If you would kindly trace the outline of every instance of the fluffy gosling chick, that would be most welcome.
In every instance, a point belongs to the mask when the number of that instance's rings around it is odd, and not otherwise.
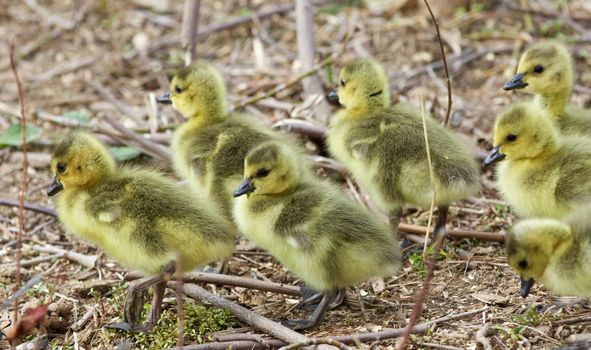
[[[272,131],[259,124],[252,118],[234,113],[229,113],[226,101],[226,90],[222,76],[213,65],[199,62],[178,71],[171,81],[170,92],[160,97],[158,102],[170,104],[188,120],[175,133],[172,141],[173,163],[178,174],[189,181],[194,190],[219,206],[229,220],[232,216],[232,192],[242,179],[244,157],[254,146],[277,137]]]
[[[559,137],[556,129],[552,124],[548,112],[531,102],[521,102],[513,105],[496,120],[494,131],[494,147],[484,161],[486,166],[502,160],[497,169],[497,186],[501,193],[517,214],[523,217],[542,217],[563,218],[575,208],[590,201],[591,196],[591,141],[584,137],[568,136]]]
[[[392,225],[398,225],[401,205],[411,204],[424,208],[431,206],[432,188],[424,137],[423,124],[420,113],[405,113],[403,109],[390,109],[390,92],[387,74],[381,64],[374,60],[359,59],[348,64],[340,70],[338,93],[339,101],[344,107],[331,120],[328,135],[329,149],[336,159],[345,165],[359,183],[367,189],[373,199],[380,208],[390,214]],[[468,148],[451,132],[430,118],[426,118],[431,156],[435,178],[436,205],[438,206],[438,221],[435,232],[445,231],[448,204],[466,198],[480,190],[479,167]]]
[[[139,270],[148,275],[157,275],[179,257],[182,270],[187,271],[204,264],[229,256],[234,248],[234,236],[231,224],[208,205],[163,176],[156,171],[137,167],[117,167],[113,158],[103,144],[89,134],[76,132],[68,135],[56,148],[54,152],[51,167],[55,175],[48,191],[49,196],[56,196],[56,209],[60,220],[68,231],[95,244],[124,266]],[[166,282],[161,282],[154,294],[157,303],[153,305],[152,313],[146,328],[150,328],[158,320],[161,299]],[[137,317],[126,302],[125,321],[135,323]]]
[[[587,205],[575,210],[564,222],[548,218],[538,218],[528,219],[517,223],[507,237],[507,258],[509,265],[521,276],[521,296],[526,297],[535,281],[542,282],[546,288],[560,295],[567,295],[587,298],[591,297],[591,206]]]
[[[536,44],[524,52],[519,62],[516,75],[502,86],[506,90],[521,90],[535,94],[535,102],[540,106],[549,111],[555,123],[563,134],[576,134],[591,135],[591,110],[587,110],[568,103],[572,93],[574,69],[571,56],[567,48],[561,43],[550,41]]]
[[[241,231],[261,247],[268,251],[293,273],[314,289],[324,293],[322,300],[308,320],[287,321],[286,325],[296,329],[314,328],[322,322],[325,312],[338,291],[374,276],[388,276],[397,271],[400,265],[399,243],[387,225],[348,198],[335,185],[317,178],[301,163],[300,158],[293,150],[277,142],[269,142],[256,147],[247,156],[244,164],[244,180],[234,193],[237,198],[234,209],[235,219]]]

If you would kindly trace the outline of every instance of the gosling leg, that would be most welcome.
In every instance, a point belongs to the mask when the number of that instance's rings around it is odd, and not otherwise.
[[[124,312],[124,322],[107,324],[103,327],[122,330],[129,332],[141,332],[151,330],[160,318],[162,301],[166,287],[166,283],[170,278],[175,269],[175,262],[173,261],[163,267],[159,275],[146,277],[139,279],[130,283],[125,299]],[[151,310],[146,323],[140,326],[141,317],[141,313],[145,304],[145,298],[147,290],[150,286],[154,286],[153,288],[154,292]]]
[[[302,320],[288,320],[280,322],[287,327],[296,330],[312,329],[318,327],[324,319],[325,314],[331,303],[340,292],[339,290],[335,289],[324,293],[323,297],[316,309],[308,319]],[[344,295],[344,291],[342,294]]]
[[[302,294],[302,301],[296,305],[296,308],[301,309],[312,311],[316,309],[323,297],[323,293],[319,292],[304,285],[300,286],[300,290]],[[339,289],[336,296],[333,300],[329,306],[329,309],[333,309],[341,305],[344,301],[346,293],[344,289]]]
[[[436,237],[441,234],[445,237],[448,237],[448,233],[446,227],[447,220],[449,209],[447,205],[437,206],[438,213],[438,217],[437,220],[436,225],[433,232],[433,240],[436,240]]]
[[[402,214],[402,208],[399,208],[392,211],[388,214],[388,218],[390,226],[391,226],[395,233],[398,233],[398,227],[401,220]]]

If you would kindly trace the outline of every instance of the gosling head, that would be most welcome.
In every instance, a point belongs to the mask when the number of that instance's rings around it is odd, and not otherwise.
[[[260,145],[249,152],[245,159],[244,174],[244,180],[234,192],[234,197],[238,197],[246,194],[248,195],[254,192],[257,195],[271,195],[280,194],[290,190],[296,185],[301,174],[296,157],[284,146],[275,142],[269,142],[264,144]]]
[[[56,148],[53,154],[51,165],[51,169],[54,175],[52,182],[47,191],[48,196],[52,196],[63,190],[78,189],[94,185],[100,181],[105,177],[111,175],[115,172],[115,161],[103,144],[91,135],[80,132],[73,132],[67,136]]]
[[[170,104],[186,118],[220,118],[227,114],[226,97],[226,88],[222,77],[219,71],[211,64],[199,62],[181,69],[176,73],[171,82],[170,88],[170,92],[158,97],[157,102],[165,104]]]
[[[384,68],[379,62],[369,59],[358,59],[346,65],[340,70],[339,77],[339,81],[337,94],[329,94],[329,99],[335,100],[338,96],[338,102],[347,109],[362,112],[374,109],[390,108],[390,91],[388,77]]]
[[[489,165],[507,158],[513,160],[527,159],[534,158],[552,149],[556,143],[556,131],[547,112],[531,102],[524,102],[515,104],[505,111],[496,121],[494,131],[494,147],[484,161],[484,165]]]
[[[566,93],[570,94],[573,78],[573,68],[571,55],[566,47],[560,43],[556,42],[543,42],[530,47],[522,56],[519,63],[516,74],[513,78],[504,84],[503,89],[508,90],[522,89],[525,91],[544,96],[562,94]]]
[[[571,240],[571,228],[567,225],[554,219],[544,218],[542,219],[532,219],[524,220],[516,224],[508,235],[506,243],[506,249],[508,264],[521,276],[521,285],[520,292],[523,297],[527,296],[535,281],[542,277],[551,259],[557,255]]]

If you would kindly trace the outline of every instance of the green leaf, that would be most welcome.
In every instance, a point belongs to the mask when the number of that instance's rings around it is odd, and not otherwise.
[[[329,84],[331,87],[335,84],[334,81],[334,75],[333,66],[334,65],[330,64],[326,66],[327,79]]]
[[[138,157],[141,153],[141,152],[133,148],[129,147],[110,147],[110,150],[112,154],[117,161],[123,161],[133,159]]]
[[[75,111],[70,111],[65,113],[63,116],[68,119],[77,121],[83,124],[86,123],[90,120],[91,116],[91,115],[88,111],[84,110],[73,110]]]
[[[22,139],[21,132],[22,134],[22,129],[20,124],[11,124],[0,136],[0,146],[10,145],[11,146],[22,146]],[[40,128],[30,125],[28,125],[26,129],[26,134],[27,144],[38,139],[41,137],[43,130]]]

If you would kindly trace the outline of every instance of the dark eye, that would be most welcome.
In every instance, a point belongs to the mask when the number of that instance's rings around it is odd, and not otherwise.
[[[63,163],[58,163],[57,166],[57,171],[60,173],[64,173],[66,170],[66,165]]]
[[[340,85],[343,87],[345,87],[346,83],[344,80],[340,80]]]
[[[258,170],[256,174],[256,177],[263,178],[269,175],[270,171],[269,169],[263,168],[259,170]]]
[[[513,134],[508,134],[510,135],[507,135],[506,139],[508,140],[506,141],[512,142],[516,141],[517,137],[517,135]]]
[[[181,93],[183,90],[180,86],[176,85],[175,88],[175,92],[177,93]]]
[[[544,71],[544,67],[541,65],[536,65],[533,70],[535,73],[539,73],[538,74],[543,72]]]
[[[523,268],[524,269],[528,267],[528,263],[527,260],[521,260],[518,264],[520,268]]]

